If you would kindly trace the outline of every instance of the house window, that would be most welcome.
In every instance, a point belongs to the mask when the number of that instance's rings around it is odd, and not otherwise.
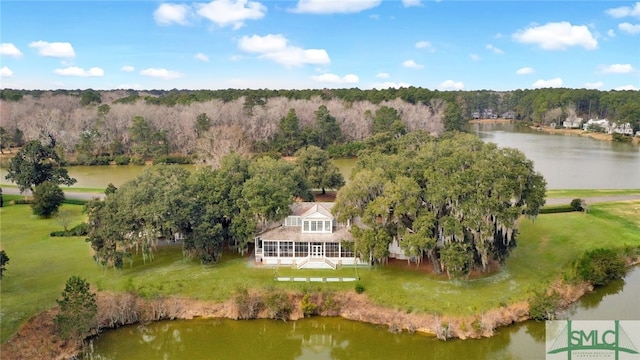
[[[342,244],[341,242],[341,257],[346,258],[350,258],[355,256],[354,254],[353,247],[353,243],[347,243],[343,242]]]
[[[331,226],[331,221],[317,220],[305,220],[303,224],[303,232],[316,232],[329,233],[332,231]]]
[[[325,251],[326,257],[339,257],[339,243],[325,243]]]
[[[281,241],[279,245],[280,245],[280,257],[293,257],[293,242],[289,241]]]
[[[295,245],[295,256],[298,257],[305,257],[309,255],[309,243],[307,242],[296,242]]]
[[[277,257],[277,242],[275,241],[263,241],[264,256],[267,257]]]
[[[297,216],[290,216],[285,219],[285,226],[300,226],[301,224],[301,218]]]

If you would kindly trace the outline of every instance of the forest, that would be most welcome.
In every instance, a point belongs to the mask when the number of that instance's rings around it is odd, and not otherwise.
[[[631,123],[635,131],[640,130],[640,91],[607,91],[559,88],[505,91],[441,91],[410,87],[383,89],[251,90],[247,89],[207,90],[64,90],[45,91],[0,89],[0,149],[4,152],[31,140],[54,137],[67,164],[97,164],[153,161],[157,163],[196,162],[218,166],[223,155],[230,152],[242,153],[271,152],[290,155],[300,148],[314,145],[326,150],[334,157],[355,156],[362,147],[362,141],[372,135],[393,128],[408,132],[420,129],[437,136],[447,130],[463,130],[468,120],[481,115],[510,118],[525,123],[549,124],[573,116],[585,118],[605,118],[616,122]]]

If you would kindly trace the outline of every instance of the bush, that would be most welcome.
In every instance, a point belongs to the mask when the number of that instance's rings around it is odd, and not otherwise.
[[[626,136],[623,134],[618,133],[614,133],[612,136],[612,140],[615,142],[631,143],[632,141],[632,136]]]
[[[305,317],[309,317],[316,314],[318,306],[314,303],[311,301],[311,297],[309,293],[305,293],[301,301],[301,308]]]
[[[14,201],[13,199],[13,204],[16,205],[28,205],[33,203],[33,200],[27,199],[15,199]]]
[[[62,202],[63,204],[76,205],[84,205],[88,202],[87,200],[79,199],[67,199],[65,198]]]
[[[251,294],[248,291],[245,287],[238,287],[235,292],[233,297],[236,308],[236,318],[245,320],[250,319],[256,318],[263,304],[258,297]]]
[[[172,155],[163,155],[157,157],[153,160],[153,164],[189,164],[193,163],[191,158],[186,156]]]
[[[555,292],[548,294],[544,291],[535,294],[529,301],[529,314],[531,318],[538,321],[549,320],[553,320],[560,304],[560,293]]]
[[[360,294],[364,292],[365,290],[365,288],[363,284],[361,283],[356,283],[355,288],[356,293]]]
[[[131,161],[131,157],[124,155],[119,155],[114,157],[114,163],[117,165],[128,165]]]
[[[625,262],[615,250],[601,248],[585,252],[578,261],[577,270],[578,275],[584,280],[591,283],[596,286],[601,286],[605,285],[611,281],[622,278],[626,272]]]
[[[72,228],[67,231],[54,231],[50,233],[51,238],[52,237],[63,237],[70,236],[68,237],[79,236],[86,236],[88,233],[88,224],[86,223],[81,223],[76,226]]]
[[[545,206],[540,209],[539,214],[545,214],[564,213],[572,212],[577,211],[570,205],[557,205],[555,206]]]
[[[575,211],[583,211],[585,202],[583,199],[575,198],[577,199],[573,199],[570,204],[571,208]]]
[[[272,319],[287,321],[290,315],[292,311],[292,307],[289,301],[288,297],[286,293],[281,291],[274,291],[265,298],[265,305],[268,311],[268,317]]]

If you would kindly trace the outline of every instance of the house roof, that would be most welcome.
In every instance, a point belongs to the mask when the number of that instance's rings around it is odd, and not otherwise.
[[[258,237],[263,240],[277,240],[286,241],[307,242],[305,241],[314,242],[330,242],[351,241],[354,240],[346,226],[339,226],[335,228],[332,233],[302,233],[299,227],[292,227],[280,226],[261,233]]]
[[[293,216],[308,217],[316,213],[320,214],[324,217],[331,219],[335,219],[334,218],[330,211],[334,204],[333,202],[299,202],[291,205],[292,215]]]

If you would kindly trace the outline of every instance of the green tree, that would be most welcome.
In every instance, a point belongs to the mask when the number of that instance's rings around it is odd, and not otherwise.
[[[327,148],[330,145],[342,142],[342,135],[341,130],[337,122],[335,117],[332,116],[326,106],[322,105],[315,112],[316,124],[315,122],[314,142],[317,146],[323,149]]]
[[[56,183],[51,181],[45,181],[35,187],[33,202],[31,204],[33,214],[41,217],[48,218],[57,213],[60,206],[65,198],[64,193]]]
[[[6,272],[6,266],[9,262],[10,259],[9,258],[5,251],[6,250],[0,250],[0,279],[2,279],[4,272],[5,270]]]
[[[452,101],[447,103],[444,116],[444,123],[445,131],[463,131],[466,124],[462,111],[460,107],[457,103]]]
[[[50,145],[44,145],[38,140],[33,140],[24,145],[18,153],[11,160],[7,172],[6,179],[15,182],[18,186],[21,192],[28,190],[33,190],[33,186],[36,186],[46,181],[50,181],[56,184],[72,185],[77,181],[69,177],[67,170],[60,166],[61,159],[55,149],[55,141],[52,140]]]
[[[97,312],[97,307],[96,294],[91,292],[89,283],[80,277],[74,275],[69,278],[61,295],[61,299],[56,300],[60,310],[58,314],[55,318],[55,324],[57,325],[60,337],[65,340],[82,340],[94,325]]]
[[[301,170],[304,177],[312,188],[318,189],[322,189],[322,194],[326,194],[326,188],[338,189],[345,184],[344,179],[338,167],[334,164],[326,151],[316,146],[310,146],[306,148],[298,150],[295,154],[296,159],[296,163]]]
[[[80,95],[81,97],[80,103],[83,107],[92,103],[101,103],[101,94],[98,92],[92,89],[88,89],[83,91],[82,91]]]
[[[0,126],[0,153],[4,154],[4,149],[8,149],[11,153],[11,147],[13,144],[13,139],[11,135],[4,127]]]
[[[333,213],[343,222],[360,218],[363,225],[362,230],[354,233],[355,247],[361,256],[373,256],[376,261],[385,261],[374,257],[383,255],[384,241],[397,241],[406,255],[420,257],[427,255],[437,273],[441,261],[451,276],[463,275],[476,265],[487,271],[490,261],[504,262],[515,245],[518,218],[523,213],[534,218],[544,203],[546,183],[540,174],[534,171],[532,162],[516,149],[499,149],[495,144],[485,143],[473,135],[453,132],[435,139],[422,132],[413,132],[398,138],[382,137],[373,149],[361,152],[349,183],[339,190]],[[375,251],[371,244],[378,246]]]
[[[196,117],[196,121],[195,126],[196,136],[199,138],[206,132],[211,128],[211,120],[206,113],[201,113]]]
[[[402,134],[406,133],[406,129],[398,111],[394,108],[385,106],[381,106],[381,107],[377,109],[372,119],[372,124],[373,134],[376,134],[386,132],[390,132],[395,135],[396,134],[402,135]]]
[[[299,123],[299,120],[296,114],[295,109],[291,108],[285,117],[281,118],[279,125],[279,133],[276,139],[277,147],[284,155],[289,156],[291,155],[303,145],[302,134]]]

